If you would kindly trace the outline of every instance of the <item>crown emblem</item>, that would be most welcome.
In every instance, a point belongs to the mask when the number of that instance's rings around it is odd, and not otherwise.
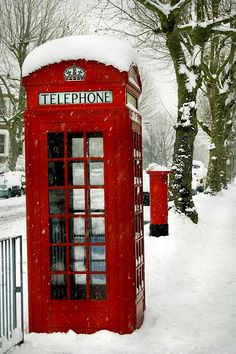
[[[66,68],[64,72],[64,77],[66,81],[80,81],[84,79],[85,77],[85,72],[82,68],[77,66],[74,63],[73,66]]]

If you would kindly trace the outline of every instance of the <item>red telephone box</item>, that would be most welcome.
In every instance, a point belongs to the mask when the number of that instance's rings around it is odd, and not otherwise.
[[[26,199],[27,209],[28,265],[29,307],[29,330],[36,332],[48,332],[73,330],[79,333],[91,333],[101,329],[105,329],[120,333],[130,333],[141,325],[144,317],[145,303],[142,186],[142,161],[141,118],[138,112],[138,98],[141,92],[141,85],[137,67],[131,65],[129,71],[120,71],[112,65],[106,65],[96,61],[76,58],[44,66],[32,72],[23,79],[27,94],[27,108],[25,116],[26,175],[27,185]]]

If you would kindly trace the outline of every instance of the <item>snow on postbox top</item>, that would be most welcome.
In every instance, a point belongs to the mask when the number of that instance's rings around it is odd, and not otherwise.
[[[71,108],[71,105],[86,104],[113,103],[115,106],[121,102],[121,92],[119,95],[118,86],[125,86],[128,81],[130,85],[136,92],[137,97],[141,92],[141,84],[137,68],[137,57],[136,52],[127,42],[106,36],[90,35],[80,35],[56,39],[45,43],[32,51],[26,58],[23,65],[23,82],[27,92],[27,109],[36,107],[55,106],[53,107],[64,105]],[[131,100],[127,100],[131,107],[135,107]]]

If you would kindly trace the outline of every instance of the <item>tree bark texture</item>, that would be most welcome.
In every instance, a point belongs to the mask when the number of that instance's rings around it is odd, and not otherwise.
[[[185,214],[196,224],[198,221],[198,216],[192,197],[192,190],[191,186],[192,176],[193,146],[195,137],[197,133],[196,100],[197,90],[197,86],[190,91],[187,87],[187,81],[188,79],[186,73],[182,73],[180,69],[180,64],[185,65],[185,58],[180,39],[178,30],[173,27],[172,31],[167,33],[167,39],[166,43],[173,61],[178,85],[178,112],[176,130],[176,135],[173,158],[173,172],[170,179],[171,183],[171,193],[176,209]]]
[[[20,154],[22,154],[23,144],[23,139],[22,141],[23,132],[22,134],[23,128],[23,113],[22,113],[18,115],[18,117],[10,124],[8,124],[9,137],[10,143],[10,150],[7,163],[10,170],[14,171],[16,166],[17,159]]]
[[[208,191],[213,194],[217,193],[223,188],[227,188],[227,161],[229,156],[229,150],[227,144],[227,140],[231,132],[232,124],[229,118],[229,112],[225,103],[226,98],[226,94],[220,93],[218,88],[216,85],[212,85],[208,90],[208,96],[210,104],[211,110],[212,121],[211,126],[211,144],[209,154],[209,163],[208,168],[207,183]]]

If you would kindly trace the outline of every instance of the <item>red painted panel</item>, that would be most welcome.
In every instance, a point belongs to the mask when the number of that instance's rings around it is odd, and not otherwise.
[[[150,176],[150,220],[151,224],[159,225],[162,224],[168,224],[168,177],[169,171],[146,171]]]
[[[27,95],[27,111],[25,115],[26,148],[27,210],[27,219],[29,290],[29,330],[37,332],[67,331],[71,329],[79,333],[91,333],[97,330],[106,329],[121,333],[130,333],[142,324],[145,306],[144,288],[143,225],[140,194],[142,190],[141,179],[134,185],[135,172],[142,174],[137,166],[141,166],[141,126],[131,121],[132,116],[126,105],[126,89],[138,98],[140,91],[136,84],[128,81],[129,74],[103,64],[80,60],[59,63],[42,68],[24,79]],[[48,163],[63,163],[68,166],[68,158],[64,157],[48,159],[47,135],[50,132],[63,133],[65,137],[68,132],[81,132],[85,138],[87,132],[102,132],[104,139],[104,176],[106,235],[106,273],[107,295],[104,300],[86,299],[51,299],[51,274],[56,274],[50,267],[50,247],[57,247],[50,239],[49,221],[52,217],[49,212],[49,191],[60,189],[64,191],[66,205],[68,205],[70,185],[66,176],[65,186],[48,186]],[[90,91],[111,90],[113,94],[113,102],[109,104],[94,104],[39,106],[38,97],[39,92],[61,92]],[[86,71],[85,81],[75,82],[65,82],[63,76],[64,69],[75,63]],[[60,247],[65,247],[66,270],[62,271],[66,277],[73,273],[68,262],[70,258],[68,236],[70,214],[65,213],[56,217],[65,220],[67,240],[60,243]],[[84,156],[76,160],[88,165],[90,157]],[[87,204],[89,188],[86,184],[81,187],[85,192]],[[86,259],[86,275],[91,274],[90,265]],[[86,229],[86,240],[85,247],[88,256],[88,229]],[[134,147],[137,151],[137,143],[140,151],[140,156],[134,157]],[[137,73],[133,71],[131,77],[139,83]],[[67,297],[71,295],[69,285],[65,291]],[[88,297],[89,291],[87,279],[86,292]],[[86,210],[84,219],[88,221],[88,214]],[[137,255],[136,248],[137,244],[139,250]],[[134,209],[136,203],[139,209]]]

